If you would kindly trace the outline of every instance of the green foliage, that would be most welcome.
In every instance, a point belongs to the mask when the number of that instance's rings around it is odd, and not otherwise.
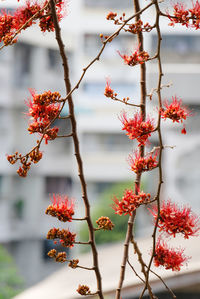
[[[113,196],[122,197],[125,189],[133,188],[133,182],[122,182],[124,183],[119,183],[111,185],[111,187],[107,188],[104,192],[100,194],[99,198],[98,203],[94,208],[92,212],[92,216],[93,224],[100,216],[105,216],[109,217],[114,224],[115,225],[112,231],[106,231],[100,230],[95,233],[95,237],[97,244],[116,242],[124,239],[127,227],[127,223],[129,215],[123,216],[116,215],[114,211],[111,206],[112,206],[113,202],[112,200]],[[83,225],[81,229],[80,234],[81,240],[88,241],[88,232],[87,225]]]
[[[0,299],[9,299],[18,294],[22,289],[22,284],[23,286],[22,280],[18,274],[17,271],[14,261],[4,248],[0,245],[0,295]]]

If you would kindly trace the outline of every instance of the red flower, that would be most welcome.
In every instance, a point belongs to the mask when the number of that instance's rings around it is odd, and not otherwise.
[[[200,5],[199,1],[196,1],[195,5],[192,0],[192,5],[193,5],[192,9],[189,9],[189,11],[191,15],[192,23],[192,27],[193,27],[197,29],[199,29],[200,27]]]
[[[54,27],[53,20],[51,15],[50,6],[48,5],[45,10],[41,10],[46,6],[48,2],[44,1],[43,5],[41,5],[36,1],[27,0],[24,6],[16,9],[13,15],[10,14],[5,11],[1,13],[0,20],[0,42],[3,41],[5,45],[11,44],[17,41],[15,39],[13,40],[14,35],[20,30],[22,29],[24,30],[36,23],[36,20],[39,20],[39,26],[43,32],[48,31],[54,31]],[[56,3],[56,9],[58,20],[59,22],[63,18],[64,14],[64,7],[65,1],[57,0]],[[36,14],[36,15],[33,19],[32,17]]]
[[[33,3],[32,5],[30,1],[26,1],[26,5],[15,10],[13,24],[14,29],[18,30],[19,29],[31,18],[40,10],[41,10],[41,6],[35,1],[34,5]],[[29,27],[33,24],[35,24],[35,20],[42,16],[42,15],[40,12],[36,17],[36,18],[27,23],[27,25],[23,28],[24,30]]]
[[[163,109],[161,110],[161,114],[162,118],[166,120],[168,118],[172,120],[174,122],[183,122],[184,119],[185,121],[187,117],[191,115],[191,113],[187,108],[182,105],[182,100],[180,99],[179,101],[178,99],[175,95],[175,97],[172,96],[172,102],[170,103],[167,101],[164,102],[165,109]]]
[[[135,172],[137,174],[145,171],[149,171],[157,167],[158,163],[156,160],[158,152],[157,151],[154,155],[150,153],[145,156],[146,157],[141,157],[137,150],[134,154],[136,156],[134,157],[130,154],[128,158],[128,161],[131,167],[131,170]]]
[[[29,111],[27,115],[31,116],[32,117],[34,121],[29,125],[28,130],[30,134],[34,133],[38,132],[36,133],[44,134],[45,143],[47,144],[49,139],[50,140],[54,140],[57,136],[58,130],[60,130],[56,127],[52,128],[49,128],[51,121],[53,121],[57,116],[59,114],[60,106],[59,99],[60,101],[60,94],[57,92],[53,92],[49,91],[45,92],[42,94],[36,94],[35,90],[30,90],[31,95],[32,97],[27,104],[28,108],[29,106]]]
[[[49,31],[49,32],[54,31],[54,26],[53,19],[51,14],[50,5],[49,7],[48,5],[43,14],[43,17],[40,18],[39,26],[40,26],[42,32]],[[56,3],[56,10],[58,21],[60,22],[64,16],[65,12],[64,11],[65,1],[61,0],[57,0]],[[43,6],[44,6],[48,3],[47,2],[46,0]]]
[[[183,127],[183,129],[181,131],[182,134],[186,134],[187,133],[185,127]]]
[[[52,230],[51,228],[47,234],[47,239],[53,240],[54,239],[60,239],[60,244],[64,247],[70,247],[70,248],[74,246],[75,239],[76,235],[75,233],[71,233],[68,229],[64,229],[60,230],[59,228],[53,228]],[[57,244],[56,240],[54,243]]]
[[[109,12],[106,17],[107,20],[115,20],[115,18],[117,15],[117,13]]]
[[[180,271],[180,267],[182,266],[184,262],[188,260],[188,256],[187,258],[184,254],[183,255],[184,249],[176,249],[168,247],[167,243],[159,239],[156,245],[154,257],[154,265],[157,267],[161,266],[165,267],[166,271],[167,269],[171,269],[173,271]]]
[[[112,90],[110,86],[111,82],[110,78],[106,78],[106,85],[104,95],[107,97],[114,98],[114,91],[113,88]]]
[[[200,28],[200,4],[198,0],[194,3],[192,0],[192,8],[187,10],[185,5],[181,3],[177,3],[174,5],[174,9],[173,16],[170,16],[168,12],[168,17],[171,21],[170,26],[174,26],[176,22],[186,26],[187,27],[192,27],[196,29],[196,30]]]
[[[189,12],[190,11],[186,10],[186,5],[185,5],[181,3],[177,3],[173,6],[174,10],[173,15],[175,17],[170,17],[168,14],[168,17],[171,21],[170,26],[174,26],[175,23],[182,23],[180,24],[187,26],[185,27],[189,27]]]
[[[112,207],[115,211],[115,214],[117,214],[121,216],[122,214],[127,215],[127,214],[131,215],[133,211],[137,208],[142,204],[145,204],[149,202],[150,200],[150,195],[149,193],[147,194],[142,191],[137,194],[138,195],[134,194],[133,190],[125,190],[123,197],[120,200],[115,196],[113,200],[115,204],[114,203]]]
[[[164,102],[165,109],[161,109],[161,116],[164,120],[169,119],[170,119],[174,122],[180,123],[178,122],[181,122],[182,123],[187,117],[192,115],[190,111],[184,106],[182,104],[182,100],[177,98],[176,96],[172,97],[172,102],[170,103],[167,101]],[[185,127],[184,127],[181,132],[182,134],[186,134],[186,130]]]
[[[149,54],[146,52],[145,51],[139,52],[139,47],[132,53],[133,54],[129,56],[125,54],[123,56],[118,50],[118,53],[124,61],[124,63],[130,66],[134,66],[138,64],[142,64],[149,59]]]
[[[13,27],[13,16],[11,14],[7,13],[4,11],[3,11],[1,16],[0,17],[0,43],[8,34],[10,37],[10,33]]]
[[[149,137],[151,136],[151,132],[154,130],[154,126],[152,121],[149,117],[146,121],[143,121],[142,115],[139,113],[138,112],[134,114],[134,117],[129,119],[127,117],[126,112],[123,112],[121,115],[120,119],[123,125],[123,126],[122,130],[126,130],[127,132],[127,134],[131,140],[135,139],[139,142],[139,146],[144,145]]]
[[[54,140],[57,136],[59,129],[58,127],[53,127],[55,128],[49,129],[47,130],[44,136],[45,141],[45,145],[46,143],[47,145],[49,140]]]
[[[200,229],[200,225],[199,218],[196,214],[192,213],[191,208],[187,207],[185,207],[179,208],[177,204],[173,203],[169,200],[166,203],[162,202],[158,224],[160,231],[163,231],[175,237],[177,233],[180,233],[184,235],[184,238],[188,239],[190,235],[191,236],[195,236],[199,230]],[[150,210],[156,221],[157,218],[157,208],[156,206],[151,210]]]
[[[48,206],[45,213],[54,217],[56,217],[61,221],[65,222],[67,221],[71,222],[72,221],[72,217],[74,214],[74,201],[69,199],[68,196],[62,196],[58,194],[53,194],[53,199],[51,199],[52,203],[52,204]]]

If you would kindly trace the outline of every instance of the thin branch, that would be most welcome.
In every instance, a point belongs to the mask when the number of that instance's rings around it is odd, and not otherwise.
[[[68,119],[72,116],[70,115],[66,115],[68,116],[59,116],[58,119]]]
[[[94,270],[94,267],[90,268],[89,267],[81,266],[77,265],[76,268],[79,268],[87,270]]]
[[[134,250],[134,251],[137,255],[138,256],[138,260],[141,266],[141,272],[143,273],[145,280],[144,282],[145,286],[145,290],[148,289],[150,297],[150,298],[154,299],[157,298],[152,292],[151,286],[150,285],[148,281],[147,283],[147,271],[145,269],[145,263],[143,259],[142,254],[140,250],[136,241],[135,241],[133,236],[132,235],[131,243],[133,244]]]
[[[87,193],[87,188],[83,169],[83,165],[79,145],[79,141],[77,133],[77,128],[74,110],[74,106],[73,101],[71,94],[72,94],[71,85],[69,77],[69,71],[68,62],[64,47],[63,40],[62,40],[60,27],[58,21],[54,0],[50,0],[51,8],[53,19],[55,30],[55,36],[57,41],[64,70],[64,78],[67,96],[66,99],[68,99],[69,114],[71,115],[70,119],[72,128],[73,136],[73,140],[75,152],[78,168],[78,175],[80,180],[82,191],[82,198],[85,206],[85,210],[87,221],[89,233],[89,242],[91,246],[93,258],[93,265],[96,276],[97,286],[97,292],[100,299],[104,299],[102,288],[101,276],[100,274],[97,249],[96,248],[94,232],[93,226],[90,213],[90,206]]]
[[[124,245],[124,249],[121,267],[120,276],[117,291],[116,289],[116,294],[115,299],[120,299],[121,297],[121,292],[125,275],[126,263],[127,263],[128,255],[129,244],[132,236],[133,226],[136,214],[135,210],[130,217],[129,216],[127,231]],[[144,63],[140,65],[140,110],[142,117],[143,121],[145,121],[146,117],[146,68],[145,63]],[[140,6],[138,0],[133,0],[135,11],[135,15],[136,21],[138,21],[140,17],[141,11]],[[137,35],[139,47],[139,51],[142,53],[144,49],[143,44],[143,32],[138,32]],[[135,181],[135,194],[138,194],[138,190],[140,190],[141,174],[137,174]],[[141,157],[144,157],[144,146],[140,146],[140,153]],[[151,2],[147,8],[146,6],[146,9],[150,7],[153,3]]]
[[[145,283],[145,280],[140,276],[139,275],[131,264],[128,258],[127,262],[137,277],[144,283]]]
[[[73,221],[86,221],[88,219],[85,217],[83,218],[72,218]]]
[[[140,109],[141,105],[137,104],[129,103],[128,100],[124,99],[125,100],[118,99],[118,98],[114,96],[115,97],[111,98],[112,100],[120,102],[126,105],[132,106],[135,107],[139,107]]]
[[[73,135],[73,133],[66,135],[57,135],[56,139],[57,138],[63,138],[72,137]]]
[[[148,95],[147,93],[148,98],[149,96],[151,100],[152,98],[152,97],[155,91],[156,93],[158,91],[157,88],[152,88],[152,89]],[[168,88],[172,86],[173,84],[171,81],[170,83],[161,85],[160,88],[160,90],[166,87]]]
[[[91,245],[91,242],[90,241],[86,242],[81,242],[77,241],[75,242],[74,243],[74,244],[81,245]]]
[[[155,222],[154,228],[152,236],[153,241],[153,245],[151,257],[146,271],[146,283],[142,292],[140,296],[140,298],[142,298],[146,289],[148,285],[149,275],[150,270],[153,260],[154,254],[155,256],[156,240],[156,236],[160,214],[160,198],[161,186],[163,182],[162,165],[162,156],[163,144],[161,130],[161,116],[159,112],[158,111],[158,123],[157,130],[158,128],[159,148],[160,146],[159,157],[158,165],[159,173],[159,180],[157,192],[156,196],[157,202],[157,208],[158,212],[157,214],[157,218]],[[159,73],[158,76],[158,80],[157,93],[158,99],[159,111],[162,109],[161,90],[161,83],[163,74],[162,70],[161,57],[160,55],[161,47],[162,36],[161,35],[159,21],[160,16],[160,12],[158,2],[158,0],[154,0],[155,7],[156,11],[156,28],[158,41],[157,42],[157,49],[158,57],[157,55],[158,69]]]
[[[152,273],[159,278],[164,285],[168,291],[170,294],[171,292],[171,294],[173,298],[174,299],[176,299],[177,298],[175,294],[173,292],[167,285],[160,275],[159,275],[151,269],[150,270],[151,274]],[[146,267],[148,266],[146,265],[145,265]]]

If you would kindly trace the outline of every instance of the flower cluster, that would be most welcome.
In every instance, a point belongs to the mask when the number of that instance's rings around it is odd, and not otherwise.
[[[105,96],[113,99],[116,95],[117,97],[117,94],[114,94],[114,90],[110,87],[111,82],[109,78],[107,78],[106,81],[106,85],[104,94]]]
[[[79,285],[78,290],[77,288],[77,292],[81,295],[85,295],[84,296],[92,294],[91,293],[90,288],[86,285]]]
[[[29,134],[36,133],[44,134],[45,143],[47,144],[48,140],[52,140],[56,138],[59,129],[57,127],[49,128],[50,125],[53,120],[57,117],[59,113],[60,105],[59,101],[61,96],[58,92],[53,92],[49,91],[45,92],[42,94],[36,94],[35,90],[30,90],[31,95],[32,97],[27,104],[29,108],[29,110],[28,114],[33,120],[33,122],[29,124],[28,131],[31,133]]]
[[[157,157],[158,152],[157,151],[154,155],[151,153],[147,154],[145,157],[141,157],[140,153],[136,150],[134,154],[134,156],[131,154],[129,155],[128,160],[130,167],[131,165],[131,170],[135,172],[136,174],[152,170],[158,166],[158,163],[156,159]]]
[[[187,116],[191,115],[190,114],[189,110],[185,107],[182,104],[182,100],[177,98],[176,96],[172,97],[172,102],[170,103],[167,101],[164,102],[165,109],[162,109],[161,112],[161,117],[166,120],[168,118],[172,120],[174,122],[183,122],[183,120],[186,120]]]
[[[193,236],[197,235],[198,230],[199,232],[200,226],[199,217],[193,213],[192,214],[191,208],[187,207],[179,208],[177,204],[173,203],[169,200],[165,203],[163,200],[160,210],[160,214],[158,222],[158,226],[161,232],[162,231],[166,232],[170,235],[173,235],[174,238],[178,232],[184,235],[184,238],[188,239],[190,237],[188,236]],[[151,211],[152,215],[153,215],[155,220],[157,219],[158,211],[156,205]]]
[[[139,142],[139,146],[141,145],[145,145],[146,142],[149,136],[150,137],[151,136],[151,132],[155,129],[154,126],[153,121],[149,118],[145,121],[144,122],[141,113],[138,112],[134,114],[133,118],[128,119],[127,116],[126,112],[123,112],[121,115],[120,119],[123,125],[122,131],[123,130],[127,131],[127,135],[131,140],[135,139]]]
[[[164,103],[164,107],[166,108],[162,108],[160,112],[161,113],[161,117],[165,120],[167,119],[171,119],[174,122],[180,123],[179,122],[183,123],[184,119],[185,121],[188,116],[191,116],[191,112],[182,104],[182,100],[177,98],[176,96],[172,97],[172,102],[170,103],[166,100]],[[184,126],[181,132],[183,133],[181,134],[186,134],[186,131]]]
[[[161,266],[165,267],[166,271],[167,269],[171,269],[173,271],[180,271],[180,267],[182,266],[184,262],[188,260],[188,256],[187,258],[184,254],[183,255],[184,249],[176,249],[168,247],[168,246],[165,242],[160,239],[159,239],[156,244],[154,258],[154,265],[157,267]]]
[[[72,221],[72,217],[74,214],[74,201],[69,199],[68,196],[62,196],[58,194],[53,194],[53,200],[51,197],[52,204],[48,206],[45,212],[48,215],[50,215],[54,217],[57,217],[60,221],[65,222],[70,222]]]
[[[70,267],[74,269],[78,267],[79,259],[72,259],[74,260],[70,260],[69,263],[69,267]]]
[[[132,24],[127,24],[128,28],[129,29],[123,28],[125,32],[129,32],[135,34],[142,32],[150,32],[153,28],[154,27],[150,26],[148,22],[144,24],[143,23],[143,22],[140,18],[138,21]],[[106,17],[107,20],[113,20],[115,25],[121,25],[123,21],[124,22],[126,21],[125,18],[125,13],[123,13],[123,15],[121,17],[117,18],[117,13],[115,13],[111,11],[111,12],[108,13]]]
[[[57,262],[63,263],[67,261],[66,254],[66,252],[60,252],[56,253],[58,252],[54,249],[53,249],[48,252],[48,256],[55,259],[56,263]]]
[[[60,230],[59,228],[51,228],[47,234],[47,239],[52,239],[50,240],[56,239],[60,239],[60,244],[64,247],[70,247],[70,248],[74,246],[75,239],[76,235],[75,233],[71,233],[69,230],[65,229]]]
[[[148,22],[144,24],[143,25],[143,21],[140,19],[135,23],[131,24],[127,27],[129,28],[124,30],[127,31],[131,33],[136,34],[142,32],[150,32],[153,28]]]
[[[173,8],[174,8],[173,14],[171,17],[168,12],[168,18],[170,19],[171,23],[169,23],[170,26],[174,26],[177,23],[179,23],[188,28],[188,27],[198,29],[200,29],[200,3],[198,0],[194,3],[192,0],[192,8],[188,9],[185,7],[187,6],[182,3],[178,3],[174,4]]]
[[[40,18],[39,26],[40,26],[42,32],[49,31],[49,32],[54,31],[54,27],[53,18],[51,14],[51,9],[49,4],[46,9],[44,11],[41,17]],[[64,7],[65,1],[61,0],[57,0],[56,3],[56,10],[58,21],[60,22],[64,16]],[[46,6],[47,2],[46,0],[44,6]]]
[[[13,14],[9,13],[10,12],[3,11],[0,16],[0,42],[3,41],[5,45],[11,44],[17,41],[14,36],[19,33],[22,29],[24,30],[36,23],[36,20],[39,20],[39,25],[42,32],[49,31],[54,31],[54,26],[50,8],[48,1],[44,1],[43,5],[40,4],[39,1],[33,1],[27,0],[24,6],[17,8]],[[63,17],[63,13],[62,13],[64,5],[64,1],[60,0],[56,0],[56,7],[58,19],[59,22]]]
[[[139,47],[132,53],[133,54],[129,56],[125,54],[123,56],[118,50],[118,53],[120,56],[124,61],[124,63],[130,66],[134,66],[138,64],[142,64],[148,60],[149,58],[149,54],[146,52],[145,51],[139,52]]]
[[[108,230],[112,230],[114,226],[114,225],[110,219],[109,218],[109,217],[102,216],[97,220],[96,221],[97,226],[98,224],[98,229]]]
[[[145,204],[149,203],[151,195],[149,193],[147,194],[142,191],[137,194],[134,194],[133,190],[125,190],[123,197],[120,200],[116,197],[114,197],[113,202],[114,200],[113,209],[115,210],[115,214],[117,214],[121,216],[122,214],[127,215],[127,214],[131,215],[133,211],[135,211],[141,204]]]
[[[115,19],[117,15],[117,13],[111,12],[109,12],[106,17],[107,20],[115,20]]]
[[[45,213],[54,217],[55,217],[59,218],[57,219],[64,222],[68,221],[70,222],[72,221],[72,217],[74,214],[74,202],[71,198],[71,200],[66,196],[62,196],[58,194],[53,194],[53,198],[51,198],[52,204],[48,206]],[[71,232],[67,229],[62,229],[56,228],[54,227],[48,231],[47,236],[46,238],[50,240],[59,239],[59,243],[64,247],[71,248],[74,246],[76,235],[76,233]],[[67,260],[66,252],[57,252],[56,249],[53,249],[48,252],[48,256],[52,258],[57,262],[63,263],[65,262],[69,262],[69,266],[72,268],[76,268],[79,261],[80,260]],[[57,244],[57,240],[55,240],[53,244]]]
[[[35,147],[31,152],[24,156],[23,156],[17,152],[14,153],[16,154],[11,155],[7,155],[7,160],[12,164],[14,164],[19,160],[21,164],[22,164],[17,171],[18,175],[22,177],[26,177],[29,170],[32,162],[36,164],[42,157],[42,152],[38,150],[40,149],[37,147]]]

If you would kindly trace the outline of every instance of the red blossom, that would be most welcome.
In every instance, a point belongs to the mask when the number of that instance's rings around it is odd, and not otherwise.
[[[57,136],[59,129],[58,127],[53,127],[55,128],[49,129],[47,130],[44,136],[45,144],[48,144],[49,139],[50,140],[54,140]]]
[[[5,11],[3,11],[1,16],[0,17],[0,43],[8,34],[10,37],[10,33],[13,27],[13,16]]]
[[[166,100],[164,103],[164,108],[161,109],[161,116],[164,120],[169,119],[170,119],[174,122],[181,123],[183,123],[184,119],[185,121],[187,117],[193,115],[190,113],[192,112],[188,110],[187,107],[183,106],[182,101],[183,100],[179,99],[175,96],[173,97],[172,95],[172,102],[170,103]],[[186,134],[186,130],[185,127],[184,127],[181,132],[182,134]]]
[[[187,132],[186,133],[186,128],[184,126],[183,129],[181,131],[182,134],[186,134]]]
[[[47,5],[49,1],[44,1],[43,5],[39,4],[39,1],[35,1],[27,0],[23,6],[16,9],[12,15],[6,11],[2,11],[0,17],[0,42],[3,41],[5,45],[11,44],[17,41],[13,39],[16,33],[20,33],[22,29],[24,30],[36,23],[37,20],[39,20],[39,25],[42,32],[49,31],[54,31],[54,27],[53,20],[51,13],[50,5]],[[64,10],[65,5],[65,1],[57,0],[56,3],[56,10],[58,21],[61,21],[65,13]],[[47,7],[44,9],[45,5]]]
[[[67,247],[72,248],[74,245],[76,234],[71,232],[67,229],[63,229],[61,230],[58,228],[51,228],[47,234],[47,239],[53,240],[54,239],[61,239],[59,240],[60,244],[64,247]],[[57,244],[56,240],[54,243]]]
[[[184,26],[194,28],[197,30],[198,29],[200,29],[200,3],[198,0],[195,2],[192,1],[192,8],[188,9],[187,9],[185,4],[179,3],[174,4],[173,8],[174,8],[173,14],[171,17],[168,12],[168,17],[171,21],[170,26],[174,26],[177,23],[179,23],[183,25]]]
[[[184,119],[185,121],[187,117],[191,115],[191,113],[186,107],[182,105],[182,100],[177,98],[176,96],[172,97],[172,102],[170,103],[166,100],[164,103],[165,109],[163,109],[161,110],[161,114],[162,118],[166,120],[168,118],[172,120],[174,122],[183,122]]]
[[[151,135],[151,133],[154,129],[154,126],[153,121],[149,118],[145,121],[143,121],[142,115],[138,112],[134,114],[133,118],[128,119],[127,116],[126,112],[123,112],[121,115],[120,119],[123,125],[122,131],[123,130],[127,131],[127,134],[131,140],[135,139],[139,142],[139,146],[144,145],[147,141],[148,137],[152,136]]]
[[[74,201],[73,199],[69,199],[68,196],[62,196],[58,194],[53,194],[53,200],[51,197],[52,204],[48,206],[45,213],[54,217],[56,217],[61,221],[66,222],[66,221],[70,222],[72,221],[72,217],[74,214]]]
[[[47,6],[47,7],[44,12],[42,17],[40,19],[39,25],[42,32],[48,31],[49,32],[54,31],[55,28],[54,27],[53,18],[51,14],[51,11],[50,6]],[[65,13],[64,10],[65,5],[65,1],[61,0],[57,0],[56,3],[56,10],[57,18],[59,22],[63,19]],[[44,6],[48,3],[47,2],[46,0],[43,6]]]
[[[142,64],[149,59],[149,54],[146,52],[145,51],[139,52],[139,47],[132,53],[133,54],[129,56],[125,54],[123,56],[118,50],[118,53],[124,61],[124,63],[130,66],[134,66],[138,64]]]
[[[127,215],[127,214],[131,215],[133,211],[137,208],[142,204],[145,204],[149,202],[151,197],[149,193],[147,194],[142,191],[140,193],[139,191],[137,195],[132,191],[134,190],[125,190],[123,197],[119,200],[116,196],[113,198],[114,203],[111,207],[115,210],[115,214],[117,214],[121,216],[122,214]]]
[[[186,8],[186,5],[182,3],[175,3],[173,7],[174,9],[172,18],[168,13],[168,17],[171,21],[170,26],[174,26],[175,23],[181,23],[181,24],[186,26],[187,28],[189,25],[189,12]]]
[[[192,1],[193,8],[192,6],[191,10],[190,8],[189,11],[191,15],[192,21],[192,27],[196,28],[194,29],[199,29],[200,27],[200,5],[199,1],[196,1],[195,5]]]
[[[18,30],[19,29],[31,18],[39,11],[40,11],[42,7],[35,1],[34,5],[33,3],[32,5],[31,1],[26,1],[26,5],[15,10],[13,24],[14,29]],[[25,29],[29,27],[33,24],[35,24],[36,19],[38,19],[43,14],[39,13],[38,13],[35,18],[30,21],[26,25],[23,29]]]
[[[44,134],[45,143],[47,144],[49,139],[50,140],[54,140],[57,136],[58,130],[60,130],[56,127],[52,128],[49,128],[51,121],[52,121],[56,118],[59,113],[60,107],[59,98],[60,100],[60,94],[57,92],[53,92],[49,91],[45,92],[42,94],[36,94],[35,90],[30,90],[31,95],[33,99],[29,99],[29,102],[27,102],[27,106],[29,107],[29,111],[27,115],[31,116],[34,121],[33,122],[29,124],[28,130],[30,134],[34,133],[38,132],[36,133]]]
[[[158,222],[158,226],[160,230],[166,232],[170,235],[176,236],[176,234],[180,233],[184,235],[184,238],[188,239],[190,235],[191,236],[196,236],[200,228],[200,224],[199,217],[191,211],[191,208],[185,206],[181,208],[179,208],[177,204],[173,203],[169,200],[165,203],[163,200],[160,210],[160,216]],[[156,222],[158,211],[156,206],[154,206],[152,210],[150,210]]]
[[[107,97],[114,98],[114,91],[113,88],[112,90],[110,86],[111,82],[110,78],[106,78],[106,85],[104,95]]]
[[[139,151],[135,151],[134,154],[134,158],[132,154],[129,155],[128,160],[129,163],[131,167],[131,170],[135,172],[136,174],[141,173],[145,171],[149,171],[157,167],[158,163],[156,160],[158,153],[157,151],[154,155],[154,157],[152,153],[147,154],[145,157],[141,157],[141,155],[137,152]]]
[[[166,243],[160,239],[157,242],[155,249],[154,260],[154,265],[157,267],[161,266],[165,267],[166,270],[170,269],[173,271],[180,271],[180,267],[184,265],[182,264],[188,260],[188,258],[183,254],[184,250],[185,249],[178,248],[180,249],[176,249],[168,247],[167,243]]]
[[[106,17],[107,20],[114,20],[117,15],[117,13],[111,12],[109,12]]]

